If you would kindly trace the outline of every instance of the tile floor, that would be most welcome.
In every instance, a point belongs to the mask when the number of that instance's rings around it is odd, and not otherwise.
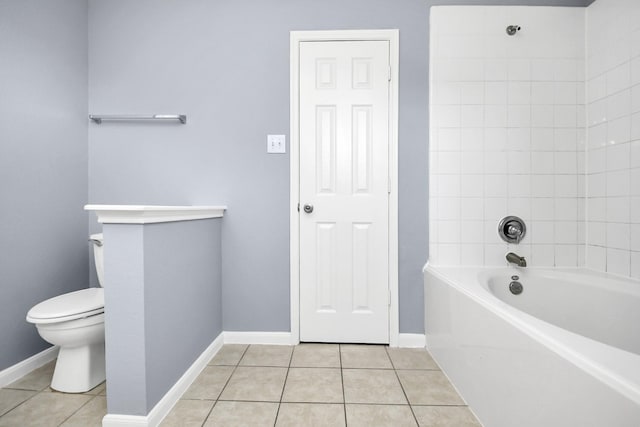
[[[480,425],[427,352],[421,349],[400,349],[368,345],[302,344],[294,347],[259,345],[225,345],[211,361],[162,423],[162,427],[189,426],[354,426],[427,426],[476,427]],[[100,385],[86,394],[65,394],[50,390],[49,383],[54,366],[51,362],[0,391],[0,427],[55,426],[101,426],[101,419],[106,413],[105,384]]]

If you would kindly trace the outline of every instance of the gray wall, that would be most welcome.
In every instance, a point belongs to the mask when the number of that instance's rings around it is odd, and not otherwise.
[[[0,0],[0,349],[0,370],[26,359],[49,346],[38,335],[35,326],[25,322],[26,312],[35,304],[53,296],[88,286],[87,220],[82,208],[87,199],[87,2],[83,0]]]
[[[402,332],[422,332],[422,267],[427,257],[427,34],[428,9],[424,1],[365,0],[341,1],[284,0],[274,1],[250,0],[215,2],[203,0],[176,1],[91,1],[89,20],[89,96],[91,113],[187,113],[189,124],[115,124],[91,125],[89,132],[89,198],[92,203],[228,204],[223,231],[223,324],[225,330],[251,331],[290,331],[289,282],[289,155],[266,155],[266,134],[289,132],[289,34],[290,30],[400,28],[400,127],[399,131],[400,195],[400,323]]]
[[[105,250],[105,271],[106,337],[107,381],[109,385],[108,413],[135,415],[146,415],[222,331],[221,276],[221,219],[202,220],[142,225],[104,224]]]

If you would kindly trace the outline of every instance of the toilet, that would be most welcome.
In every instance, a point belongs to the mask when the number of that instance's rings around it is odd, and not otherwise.
[[[89,239],[93,244],[95,264],[99,283],[101,287],[84,289],[64,294],[39,303],[29,310],[26,320],[35,325],[41,337],[46,341],[60,347],[51,385],[54,390],[70,393],[80,393],[90,390],[105,380],[104,314],[103,265],[103,234],[92,234]]]

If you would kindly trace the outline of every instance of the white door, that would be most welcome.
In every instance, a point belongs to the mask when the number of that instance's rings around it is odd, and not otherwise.
[[[323,42],[300,42],[299,61],[300,84],[299,88],[300,152],[299,167],[300,201],[300,340],[322,342],[389,343],[389,79],[390,61],[388,41],[321,41]]]

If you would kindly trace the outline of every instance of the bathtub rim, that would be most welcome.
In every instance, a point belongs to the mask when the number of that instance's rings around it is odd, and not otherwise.
[[[479,282],[479,274],[494,270],[506,270],[502,267],[448,266],[435,266],[427,262],[422,271],[425,278],[427,273],[444,282],[512,325],[528,336],[542,344],[558,355],[568,360],[587,373],[592,375],[636,404],[640,404],[640,356],[564,329],[528,314],[504,302],[494,295]],[[583,269],[556,269],[560,271],[568,271],[590,275],[591,271]],[[532,270],[555,270],[552,268],[528,268]],[[427,338],[427,349],[429,346],[429,332],[425,330]],[[516,272],[517,268],[507,268]],[[613,279],[620,279],[614,275]]]

